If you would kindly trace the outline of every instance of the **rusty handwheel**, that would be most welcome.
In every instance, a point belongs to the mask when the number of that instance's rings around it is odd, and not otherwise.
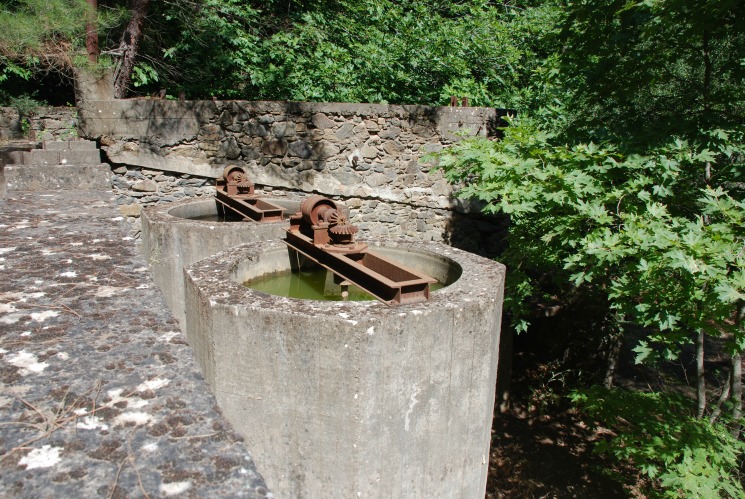
[[[304,199],[300,207],[301,214],[310,225],[318,225],[324,222],[329,223],[327,219],[332,212],[338,211],[337,203],[323,196],[317,195],[313,195]]]
[[[223,171],[223,177],[228,184],[233,184],[237,186],[239,192],[253,194],[254,184],[249,179],[245,171],[242,167],[234,165],[228,165]]]

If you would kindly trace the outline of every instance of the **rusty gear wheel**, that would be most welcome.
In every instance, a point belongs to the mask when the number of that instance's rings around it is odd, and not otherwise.
[[[337,209],[331,210],[324,214],[324,220],[331,225],[347,225],[350,223],[344,213]]]
[[[329,232],[334,235],[342,235],[351,236],[359,232],[359,228],[355,226],[347,224],[341,224],[339,225],[335,225],[329,228]]]
[[[245,171],[239,166],[232,165],[226,167],[223,172],[223,177],[226,181],[231,182],[239,183],[248,180]]]

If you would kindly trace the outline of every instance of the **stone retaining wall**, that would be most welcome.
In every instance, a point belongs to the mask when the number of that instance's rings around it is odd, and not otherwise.
[[[0,107],[0,140],[21,140],[26,139],[35,141],[52,140],[70,140],[78,137],[78,112],[76,107],[40,107],[35,109],[26,117],[28,121],[25,125],[16,108],[10,107]]]
[[[431,171],[431,165],[419,161],[427,153],[440,150],[457,139],[457,133],[468,135],[485,135],[498,114],[496,109],[358,104],[224,101],[178,102],[158,100],[92,101],[81,108],[81,130],[86,137],[99,139],[102,148],[113,163],[213,178],[219,177],[227,164],[243,165],[255,183],[281,188],[349,197],[364,197],[436,208],[455,208],[450,187],[439,171]]]
[[[80,110],[82,135],[99,140],[102,149],[114,167],[114,188],[124,214],[137,217],[141,206],[190,197],[213,196],[214,181],[227,165],[239,165],[245,168],[253,181],[266,192],[318,193],[341,200],[351,207],[353,222],[361,226],[363,237],[392,237],[413,240],[432,240],[464,245],[466,249],[489,255],[503,235],[504,222],[477,216],[478,223],[458,224],[458,220],[478,210],[453,198],[452,189],[440,172],[420,160],[428,153],[440,150],[463,135],[487,135],[501,113],[492,108],[470,108],[323,103],[220,101],[179,102],[141,99],[135,100],[89,102]]]
[[[331,196],[350,207],[351,222],[361,228],[360,237],[370,239],[389,238],[416,241],[433,241],[444,242],[465,250],[488,256],[496,256],[503,245],[507,224],[507,218],[461,213],[446,209],[413,206],[409,204],[387,202],[367,198]],[[215,196],[214,179],[132,167],[120,166],[113,169],[113,187],[120,212],[128,218],[134,237],[140,238],[141,226],[140,213],[144,206],[193,198],[207,199]],[[270,186],[259,186],[257,194],[276,196],[303,196],[303,192],[274,188]]]

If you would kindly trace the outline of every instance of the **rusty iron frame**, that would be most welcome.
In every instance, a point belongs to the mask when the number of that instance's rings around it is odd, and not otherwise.
[[[353,226],[349,226],[344,206],[320,196],[311,196],[302,203],[301,212],[291,217],[291,224],[284,241],[289,248],[301,254],[335,274],[340,280],[349,282],[368,292],[382,302],[388,304],[412,304],[429,301],[430,285],[438,282],[434,278],[369,250],[367,244],[354,242],[352,237],[347,238],[342,242],[336,242],[336,233],[354,233],[358,230]]]
[[[284,208],[259,197],[254,194],[254,184],[248,179],[244,170],[237,166],[229,166],[224,169],[222,178],[217,179],[216,186],[216,201],[226,209],[233,211],[242,217],[244,221],[271,222],[284,220]]]

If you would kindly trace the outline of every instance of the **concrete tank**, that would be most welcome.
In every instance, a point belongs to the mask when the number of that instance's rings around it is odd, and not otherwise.
[[[190,199],[167,204],[149,207],[142,210],[142,247],[143,255],[152,272],[155,282],[163,293],[168,306],[184,329],[184,299],[183,268],[188,265],[226,249],[234,247],[244,243],[279,239],[284,236],[287,222],[222,222],[205,220],[206,217],[218,217],[218,209],[215,199]],[[273,197],[268,199],[275,204],[285,208],[287,216],[294,214],[299,208],[301,199]]]
[[[430,275],[450,285],[433,293],[427,303],[391,307],[379,302],[332,302],[301,300],[268,295],[241,285],[252,277],[290,269],[290,254],[281,241],[244,245],[190,265],[186,270],[186,336],[226,417],[244,437],[268,485],[278,497],[394,497],[483,498],[486,486],[498,356],[505,267],[498,263],[438,243],[392,242],[371,245],[371,249]]]

